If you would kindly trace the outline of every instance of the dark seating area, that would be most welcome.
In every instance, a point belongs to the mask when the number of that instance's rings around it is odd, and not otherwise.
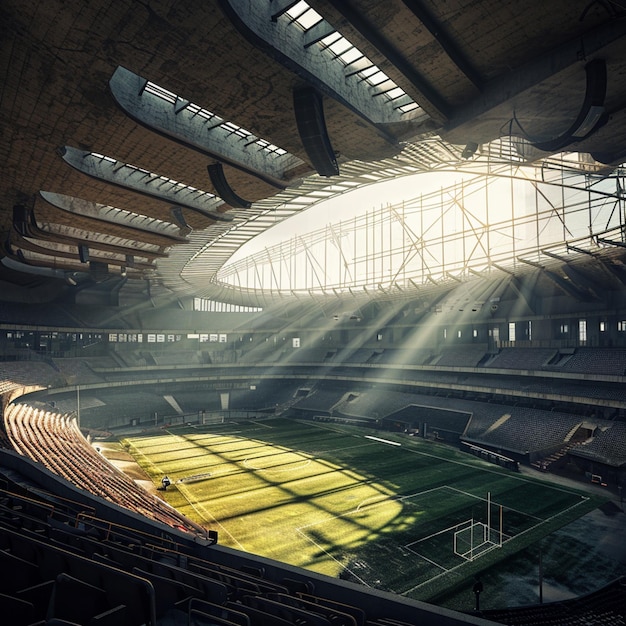
[[[439,357],[432,360],[431,364],[436,366],[459,367],[477,367],[479,363],[485,356],[485,347],[462,346],[451,348],[446,348],[441,351]]]
[[[19,388],[28,387],[63,386],[65,381],[62,375],[52,364],[39,360],[28,360],[26,361],[0,361],[0,386],[5,387]]]
[[[528,348],[502,348],[493,359],[488,362],[487,366],[491,368],[495,368],[525,370],[539,370],[548,363],[558,352],[556,349]]]
[[[626,372],[626,349],[608,348],[604,349],[592,348],[577,348],[575,352],[568,358],[563,361],[560,370],[568,372],[577,372],[615,376],[624,376]]]
[[[626,423],[622,422],[604,422],[595,429],[594,437],[588,441],[583,445],[577,447],[570,451],[572,455],[611,465],[617,467],[626,465]]]
[[[586,595],[574,599],[538,605],[498,610],[483,611],[480,615],[509,626],[623,626],[626,622],[626,578],[621,578],[598,590],[595,590]]]
[[[544,411],[536,409],[521,407],[501,407],[502,412],[500,417],[494,421],[491,416],[487,416],[481,411],[475,411],[462,440],[490,446],[522,454],[530,454],[531,460],[535,455],[545,453],[563,446],[568,442],[582,422],[582,417],[565,413]]]
[[[330,412],[331,404],[336,415],[374,420],[379,419],[399,420],[405,422],[418,424],[427,421],[430,434],[438,430],[462,433],[461,440],[493,447],[533,457],[561,447],[567,444],[583,421],[580,415],[562,412],[453,398],[395,391],[389,389],[373,388],[345,385],[341,402],[336,403],[338,391],[334,390],[333,394],[318,395],[315,407],[318,412],[324,411],[324,399],[328,402],[325,411]],[[607,420],[596,420],[602,425],[614,424]],[[467,424],[467,428],[460,428],[460,424]],[[420,406],[426,408],[420,412]],[[467,415],[471,415],[468,423]]]
[[[293,408],[308,414],[319,414],[328,415],[332,413],[334,408],[342,399],[346,391],[342,388],[328,388],[318,385],[312,389],[309,393],[294,403]]]

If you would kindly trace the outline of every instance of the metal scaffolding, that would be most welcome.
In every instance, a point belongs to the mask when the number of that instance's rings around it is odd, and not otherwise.
[[[243,259],[224,265],[217,274],[217,283],[229,289],[282,296],[304,294],[337,295],[355,291],[400,292],[426,284],[454,280],[461,281],[478,273],[485,275],[504,267],[514,272],[520,263],[540,264],[548,256],[567,257],[574,249],[597,250],[615,241],[623,242],[625,218],[624,189],[626,169],[603,173],[586,171],[577,160],[575,168],[555,159],[537,164],[501,164],[489,166],[478,161],[455,173],[459,179],[452,184],[396,204],[375,208],[363,207],[363,212],[347,220],[327,224],[309,233],[296,233],[289,239],[257,251]]]

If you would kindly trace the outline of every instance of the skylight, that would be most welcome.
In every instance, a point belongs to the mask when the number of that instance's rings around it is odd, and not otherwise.
[[[209,192],[201,190],[189,185],[184,184],[168,177],[150,172],[149,171],[131,164],[120,162],[110,157],[94,152],[89,153],[95,158],[117,164],[116,171],[124,168],[130,171],[131,175],[134,173],[139,173],[143,174],[143,178],[149,177],[153,183],[160,181],[159,188],[167,184],[170,191],[175,194],[184,191],[196,197],[200,197],[204,196],[210,198],[215,198],[216,196]]]
[[[300,1],[289,10],[286,13],[291,19],[305,30],[308,30],[319,23],[323,20],[322,16],[318,13],[305,2],[304,1]]]
[[[390,101],[402,97],[406,98],[403,104],[396,108],[404,114],[419,108],[418,104],[400,87],[394,82],[339,32],[335,30],[317,42],[322,49],[328,51],[334,59],[347,66],[358,60],[364,60],[365,69],[355,72],[357,76],[373,87],[377,86],[385,82],[390,82],[389,89],[373,95],[384,95]],[[293,24],[299,27],[306,33],[323,22],[324,18],[312,8],[305,1],[301,0],[283,14]],[[329,29],[333,27],[328,24]]]
[[[287,151],[273,144],[266,140],[259,138],[249,131],[237,125],[230,121],[225,120],[214,113],[197,105],[192,103],[188,103],[175,94],[148,80],[144,90],[162,99],[175,105],[179,105],[183,107],[193,114],[212,122],[213,127],[219,126],[228,133],[246,141],[248,145],[256,145],[264,152],[269,155],[276,156],[281,156],[287,154]]]

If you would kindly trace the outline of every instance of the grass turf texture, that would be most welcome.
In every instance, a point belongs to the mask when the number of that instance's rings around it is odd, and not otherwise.
[[[492,564],[511,555],[598,506],[601,500],[496,467],[452,448],[411,437],[350,426],[278,419],[206,426],[180,426],[155,434],[125,439],[121,441],[158,486],[166,473],[174,483],[162,497],[188,517],[219,532],[219,543],[336,577],[340,576],[417,599],[432,600]],[[454,531],[471,519],[487,524],[487,493],[491,493],[491,541],[496,545],[471,562],[454,554]],[[374,435],[400,446],[370,438]]]

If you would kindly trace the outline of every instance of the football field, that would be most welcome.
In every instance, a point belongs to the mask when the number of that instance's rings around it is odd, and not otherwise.
[[[173,485],[161,496],[194,521],[219,532],[219,544],[412,597],[425,599],[525,547],[598,506],[600,502],[583,493],[543,482],[489,464],[452,448],[414,437],[339,424],[271,418],[207,426],[186,425],[121,441],[157,485],[166,474]]]

